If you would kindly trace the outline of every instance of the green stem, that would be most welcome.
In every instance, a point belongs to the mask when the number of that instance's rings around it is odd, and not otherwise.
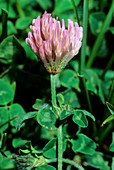
[[[112,16],[114,11],[114,0],[112,0],[112,3],[109,11],[106,18],[104,23],[102,27],[102,29],[99,35],[96,40],[92,50],[91,54],[87,63],[87,66],[85,67],[90,68],[92,64],[93,63],[98,51],[99,47],[100,47],[102,42],[104,38],[104,35],[108,28],[112,20]]]
[[[21,16],[19,17],[25,17],[25,14],[23,10],[19,1],[20,0],[15,0],[15,1],[19,15]]]
[[[51,73],[50,77],[51,83],[51,93],[52,101],[52,105],[53,107],[57,105],[56,100],[56,88],[55,83],[56,79],[56,75],[52,75]]]
[[[57,130],[58,142],[58,170],[62,170],[62,157],[63,153],[62,148],[62,125],[60,125]],[[51,83],[51,90],[52,102],[53,110],[54,108],[57,104],[56,99],[56,88],[55,83],[56,79],[56,75],[52,75],[52,73],[50,77]]]
[[[75,13],[76,19],[79,25],[80,25],[78,15],[76,6],[74,0],[71,0],[73,7]]]
[[[67,163],[79,169],[80,170],[84,170],[84,168],[79,164],[71,160],[67,159],[63,159],[61,160],[65,163]],[[48,160],[45,161],[48,163],[56,162],[58,160],[55,158]]]
[[[58,170],[62,170],[62,158],[63,154],[62,149],[63,151],[62,146],[62,126],[61,124],[58,128],[57,133],[58,131]]]
[[[75,162],[68,159],[63,159],[63,162],[67,163],[72,165],[80,170],[84,170],[84,168],[79,164]]]
[[[86,46],[87,36],[87,32],[88,18],[88,0],[84,0],[83,15],[83,38],[82,43],[81,54],[80,59],[79,72],[81,73],[85,68],[85,64],[86,50]]]

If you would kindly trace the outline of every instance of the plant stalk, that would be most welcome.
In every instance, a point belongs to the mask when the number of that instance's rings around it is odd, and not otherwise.
[[[87,31],[88,19],[88,0],[84,0],[83,15],[83,37],[82,44],[81,53],[80,60],[79,71],[80,75],[85,68],[85,64],[86,50],[87,35]]]
[[[76,6],[74,0],[71,0],[73,8],[75,13],[76,19],[79,25],[80,25],[78,15]]]
[[[60,125],[57,130],[58,144],[58,170],[62,170],[62,158],[63,154],[62,147],[62,125]],[[51,83],[51,90],[52,104],[53,109],[55,106],[57,106],[56,97],[56,85],[55,87],[56,79],[56,75],[52,75],[51,73],[50,77]]]
[[[114,0],[112,0],[112,3],[109,11],[106,18],[104,23],[102,27],[102,29],[96,40],[94,45],[90,56],[86,66],[88,68],[90,68],[93,63],[98,51],[99,47],[100,47],[102,42],[104,38],[104,35],[108,28],[112,20],[112,16],[114,11]]]

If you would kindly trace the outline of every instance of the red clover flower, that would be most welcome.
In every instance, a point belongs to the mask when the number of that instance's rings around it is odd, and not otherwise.
[[[83,31],[83,27],[79,27],[78,23],[75,22],[75,25],[69,18],[68,21],[68,29],[65,28],[64,19],[62,19],[62,23],[61,25],[59,20],[58,22],[58,17],[55,19],[51,17],[51,14],[50,14],[45,11],[41,19],[39,15],[35,20],[34,18],[31,26],[30,24],[30,28],[32,32],[33,33],[29,32],[28,34],[28,38],[26,38],[26,43],[30,46],[32,50],[42,61],[48,72],[52,74],[56,74],[60,72],[73,57],[73,56],[77,55],[78,52],[82,44]]]

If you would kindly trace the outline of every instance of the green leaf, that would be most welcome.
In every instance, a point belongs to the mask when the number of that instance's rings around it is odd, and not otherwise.
[[[114,114],[110,116],[106,119],[104,121],[101,126],[102,126],[108,122],[112,120],[114,120]]]
[[[54,138],[51,140],[44,146],[43,151],[43,155],[48,158],[56,158],[56,152],[57,152],[56,148],[57,142],[57,138]],[[63,153],[66,149],[67,141],[63,136]]]
[[[43,151],[43,155],[48,158],[56,158],[56,146],[57,138],[55,138],[51,140],[44,146]]]
[[[37,166],[36,170],[55,170],[57,169],[50,165],[42,165],[38,167]]]
[[[13,4],[12,6],[10,2],[9,4],[9,8],[7,9],[7,2],[0,2],[0,16],[1,14],[1,9],[4,8],[2,9],[8,10],[8,17],[11,18],[16,18],[17,16],[15,11],[13,7]]]
[[[35,111],[33,112],[29,112],[25,114],[19,115],[17,119],[16,118],[15,129],[16,127],[19,131],[22,126],[24,121],[28,119],[30,119],[36,116],[37,114],[37,112]]]
[[[52,8],[52,1],[50,0],[42,0],[44,1],[40,0],[36,0],[39,5],[40,5],[43,10],[49,10],[47,9]]]
[[[78,88],[79,86],[79,79],[74,71],[69,69],[66,69],[62,71],[60,75],[60,80],[61,84],[65,87],[69,87]]]
[[[90,26],[91,30],[94,35],[98,35],[100,32],[102,28],[102,26],[104,22],[105,18],[105,14],[102,12],[95,12],[91,14],[89,18]]]
[[[55,0],[54,14],[62,13],[70,10],[73,10],[73,7],[71,1],[67,0]],[[74,0],[76,7],[80,2],[80,0]]]
[[[11,102],[14,97],[14,92],[10,84],[5,82],[2,80],[0,80],[0,105],[6,105],[10,102]]]
[[[7,129],[8,127],[9,116],[9,112],[7,108],[3,107],[0,107],[0,129],[3,131]],[[4,123],[8,122],[7,123],[7,124]]]
[[[7,169],[6,170],[10,169],[14,169],[15,167],[15,161],[14,160],[9,158],[7,158],[3,159],[0,163],[0,169],[5,169],[3,170]]]
[[[44,101],[40,99],[36,99],[35,103],[32,107],[36,110],[40,110],[44,108],[49,106],[49,104],[45,103],[44,102]]]
[[[32,20],[32,18],[28,17],[22,17],[24,18],[20,18],[16,20],[16,28],[21,30],[25,29],[31,24]]]
[[[96,72],[90,69],[89,69],[85,71],[87,72],[85,73],[84,71],[85,78],[87,79],[86,84],[87,89],[93,92],[98,96],[99,96],[102,102],[105,103],[105,99],[102,87],[102,82],[99,78],[97,74],[95,73]]]
[[[64,96],[60,93],[58,95],[57,93],[57,98],[60,108],[64,103]]]
[[[84,114],[81,110],[76,110],[74,113],[73,117],[73,121],[78,125],[79,125],[79,126],[84,128],[88,126],[88,122]]]
[[[7,25],[8,23],[8,35],[12,34],[16,34],[17,32],[16,28],[14,27],[13,22],[9,21],[8,21]]]
[[[56,116],[55,115],[49,107],[45,107],[47,108],[44,108],[39,111],[38,110],[37,119],[38,123],[42,126],[48,129],[55,129],[56,127],[55,126],[56,120]]]
[[[78,98],[76,94],[72,89],[69,89],[67,90],[62,93],[64,97],[65,101],[64,103],[72,106],[72,108],[80,108],[80,104]]]
[[[63,110],[60,115],[60,120],[62,120],[66,118],[74,113],[73,111]]]
[[[12,35],[8,37],[1,42],[0,47],[0,61],[2,61],[2,62],[7,64],[12,63],[12,60],[16,66],[17,63],[18,64],[24,63],[23,62],[23,60],[26,54],[25,55],[25,51],[24,49],[19,42],[17,38],[13,35]]]
[[[16,138],[18,139],[13,139],[12,144],[14,148],[19,148],[23,146],[30,141],[26,140],[21,139],[23,138]]]
[[[103,154],[100,152],[96,152],[92,155],[86,155],[86,159],[88,164],[89,165],[95,168],[103,170],[110,170],[110,168],[108,166],[108,162],[103,159]]]
[[[11,106],[9,111],[10,113],[10,117],[11,119],[15,117],[19,117],[18,118],[11,121],[11,124],[16,127],[17,127],[19,123],[18,123],[20,120],[21,118],[22,120],[25,113],[25,111],[21,105],[17,103],[16,103],[12,105]]]
[[[114,114],[114,106],[108,102],[106,102],[106,104],[111,114]]]
[[[93,121],[95,121],[95,117],[89,112],[85,110],[77,109],[76,112],[79,111],[83,112],[85,116],[89,116],[92,120],[93,118]]]
[[[76,135],[78,136],[78,139],[71,139],[71,142],[73,146],[72,149],[74,152],[78,151],[78,152],[90,155],[94,154],[96,146],[95,142],[91,139],[86,136],[87,135],[81,134]]]
[[[112,142],[109,148],[111,152],[114,152],[114,142]]]

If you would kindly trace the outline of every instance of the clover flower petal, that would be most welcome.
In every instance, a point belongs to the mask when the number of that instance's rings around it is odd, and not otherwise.
[[[49,14],[45,11],[41,19],[39,15],[35,20],[34,18],[31,26],[30,24],[30,28],[32,32],[33,33],[29,32],[28,34],[28,38],[26,38],[26,43],[30,46],[32,50],[42,61],[48,72],[52,74],[56,74],[62,70],[66,65],[78,52],[82,44],[83,32],[83,28],[81,27],[79,27],[78,23],[75,22],[75,25],[69,18],[68,21],[68,29],[65,28],[64,18],[63,20],[62,18],[62,22],[60,25],[60,20],[59,22],[57,17],[56,19],[51,17],[51,14]]]

